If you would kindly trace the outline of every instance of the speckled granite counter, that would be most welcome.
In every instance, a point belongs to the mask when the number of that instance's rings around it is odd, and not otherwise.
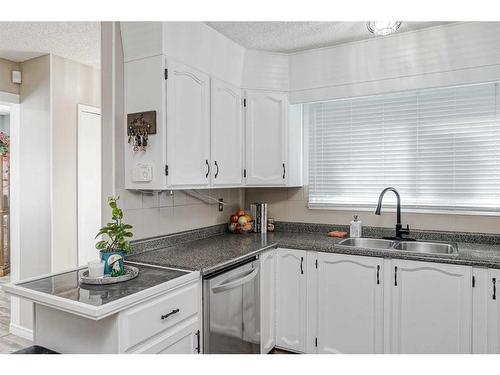
[[[378,250],[362,248],[347,248],[336,245],[341,239],[331,238],[322,233],[316,232],[277,232],[264,235],[258,234],[236,235],[227,233],[163,248],[132,255],[128,259],[132,261],[170,267],[194,270],[199,270],[204,274],[213,272],[226,266],[270,248],[278,247],[316,251],[380,257],[428,261],[495,268],[500,268],[500,244],[487,244],[458,242],[458,255],[443,255],[421,254],[395,250]]]
[[[277,246],[271,236],[257,234],[237,235],[227,233],[206,238],[174,245],[133,255],[126,257],[129,261],[183,269],[198,270],[205,274],[214,272],[226,266],[237,262],[265,250]]]

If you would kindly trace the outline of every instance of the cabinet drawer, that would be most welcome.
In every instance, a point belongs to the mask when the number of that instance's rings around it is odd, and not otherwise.
[[[190,317],[198,314],[199,302],[200,296],[198,282],[197,282],[167,293],[161,296],[132,308],[124,311],[121,315],[120,320],[121,351],[125,351],[157,335]]]

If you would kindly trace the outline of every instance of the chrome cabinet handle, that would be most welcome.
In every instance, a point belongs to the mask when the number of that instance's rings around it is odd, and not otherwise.
[[[282,178],[285,179],[286,173],[285,163],[282,164],[283,169],[283,173]]]
[[[181,310],[177,308],[177,309],[172,310],[171,312],[161,316],[162,321],[163,320],[179,312]]]
[[[492,299],[495,300],[496,300],[496,278],[492,278],[493,288],[493,294]]]
[[[380,265],[377,265],[377,285],[380,284],[380,278],[379,280],[380,270]]]
[[[395,272],[394,277],[395,277],[394,281],[394,285],[397,286],[397,269],[398,269],[396,265],[395,267]]]
[[[208,178],[210,171],[210,166],[208,160],[206,160],[207,171],[205,176],[207,177],[205,178]]]
[[[304,257],[301,257],[300,270],[302,275],[304,273],[303,269],[303,265]]]
[[[219,171],[219,167],[217,161],[214,162],[216,168],[216,172],[214,176],[214,178],[217,178]]]

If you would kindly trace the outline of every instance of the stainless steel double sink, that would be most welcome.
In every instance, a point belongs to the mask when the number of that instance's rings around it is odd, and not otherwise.
[[[457,245],[453,243],[438,242],[416,241],[394,240],[366,238],[347,238],[338,243],[339,246],[365,248],[379,250],[394,250],[405,251],[414,253],[418,253],[438,255],[457,255],[458,253]]]

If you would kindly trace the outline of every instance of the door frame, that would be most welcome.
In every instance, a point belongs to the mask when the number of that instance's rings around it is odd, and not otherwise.
[[[20,202],[19,198],[20,190],[19,182],[20,176],[20,162],[19,158],[20,144],[20,96],[16,94],[0,91],[0,104],[10,108],[10,120],[9,124],[10,136],[10,226],[10,272],[11,282],[15,282],[20,280],[20,219],[19,215],[20,207]],[[20,326],[20,298],[11,296],[11,310],[9,332],[28,339],[32,339],[32,331]]]
[[[78,150],[79,142],[78,143],[80,125],[82,121],[82,113],[88,113],[95,114],[101,116],[101,108],[93,106],[81,104],[77,104],[77,135],[76,150],[76,154],[77,168],[78,166],[79,154]],[[77,226],[76,230],[77,246],[77,253],[76,255],[77,265],[79,265],[80,259],[79,236],[79,230],[80,214],[78,209],[79,205],[78,184],[79,186],[78,169],[77,171],[76,202]],[[99,184],[100,190],[101,188],[100,199],[102,200],[102,184]],[[101,119],[101,133],[98,134],[102,137],[102,116]],[[101,176],[102,174],[102,151],[101,153]],[[102,223],[102,216],[100,212],[99,215],[101,218]],[[101,140],[101,146],[102,144],[102,138]],[[102,206],[102,202],[101,202],[100,206]]]

